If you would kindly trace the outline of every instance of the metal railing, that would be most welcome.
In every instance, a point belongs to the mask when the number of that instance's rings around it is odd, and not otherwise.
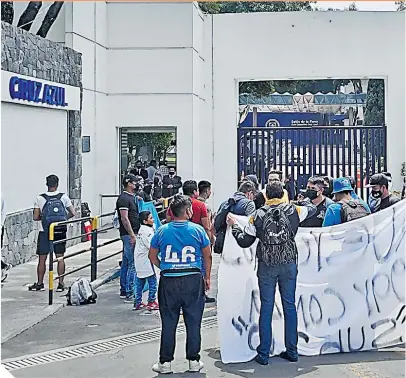
[[[97,264],[118,255],[122,253],[122,249],[100,259],[98,259],[98,249],[117,242],[121,240],[120,237],[98,244],[98,234],[115,228],[113,226],[106,228],[99,228],[100,219],[113,216],[115,212],[111,212],[91,217],[84,217],[61,222],[51,223],[49,231],[49,285],[48,289],[49,293],[49,305],[53,305],[53,292],[54,288],[53,281],[77,272],[89,267],[91,268],[90,277],[90,281],[96,280],[97,276]],[[54,249],[55,245],[65,243],[68,241],[78,239],[90,234],[86,233],[76,236],[69,237],[64,239],[55,241],[55,228],[67,225],[87,221],[91,221],[91,227],[90,238],[91,243],[90,247],[82,249],[64,256],[54,259]],[[87,252],[91,252],[90,259],[90,263],[84,265],[58,276],[54,278],[54,271],[53,267],[55,263]],[[171,197],[162,199],[162,209],[156,212],[159,214],[166,211],[173,197]]]

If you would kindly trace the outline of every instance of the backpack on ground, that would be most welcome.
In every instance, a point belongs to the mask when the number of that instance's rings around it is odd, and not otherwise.
[[[51,224],[57,222],[62,222],[67,220],[67,211],[61,199],[64,194],[60,193],[55,196],[50,196],[45,193],[41,195],[46,201],[41,211],[41,217],[43,229],[47,233]]]
[[[262,236],[261,241],[265,246],[269,254],[279,253],[281,249],[283,249],[288,242],[294,239],[294,234],[288,217],[283,205],[280,205],[276,207],[265,206],[262,208],[265,212],[263,219]]]
[[[213,252],[217,254],[221,254],[223,250],[226,232],[227,228],[227,224],[226,222],[227,216],[231,211],[236,202],[234,198],[229,198],[228,202],[223,206],[221,207],[220,211],[216,215],[214,221],[214,226],[216,233],[216,237],[215,242],[213,248]]]
[[[351,199],[353,200],[345,201],[337,201],[342,205],[341,207],[340,214],[341,218],[341,222],[344,223],[354,220],[359,219],[368,215],[369,213],[368,211],[362,203],[362,202],[356,199]]]
[[[97,295],[93,289],[90,282],[87,278],[81,278],[76,281],[69,287],[68,292],[66,296],[68,305],[83,305],[96,303]]]

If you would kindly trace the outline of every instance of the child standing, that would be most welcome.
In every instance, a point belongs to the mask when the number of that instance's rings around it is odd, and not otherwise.
[[[154,310],[158,310],[159,306],[156,300],[157,286],[157,280],[154,268],[149,259],[148,256],[151,240],[154,234],[154,221],[151,212],[147,211],[144,211],[139,214],[140,225],[140,229],[137,236],[134,253],[134,259],[137,276],[135,285],[134,286],[134,306],[133,310],[139,310],[143,309]],[[147,280],[149,288],[148,303],[146,306],[142,301],[143,289]]]

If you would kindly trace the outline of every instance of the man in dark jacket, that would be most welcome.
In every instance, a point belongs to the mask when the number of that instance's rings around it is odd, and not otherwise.
[[[182,181],[181,177],[177,176],[174,167],[170,167],[169,170],[169,174],[164,176],[163,178],[162,189],[162,194],[163,198],[166,198],[171,197],[178,193],[180,188],[182,187]]]
[[[144,166],[140,160],[138,160],[135,165],[137,166],[131,170],[130,173],[131,174],[142,177],[144,181],[145,180],[148,179],[148,171],[142,167]]]
[[[316,211],[316,207],[308,199],[301,201],[299,206],[283,202],[284,192],[281,182],[275,181],[266,186],[266,197],[273,200],[271,205],[267,205],[258,210],[250,217],[249,226],[242,230],[237,224],[232,215],[228,214],[227,223],[232,226],[232,233],[241,248],[248,248],[259,238],[259,242],[257,248],[258,268],[257,272],[261,304],[259,323],[259,331],[260,343],[257,349],[258,354],[254,360],[263,366],[268,364],[272,338],[272,329],[271,324],[275,298],[276,283],[278,283],[283,308],[285,325],[285,344],[286,350],[279,356],[292,362],[298,361],[297,344],[298,340],[297,321],[297,314],[295,302],[295,296],[297,276],[297,249],[295,238],[300,222],[313,215]]]
[[[222,253],[227,226],[226,222],[227,214],[230,212],[236,215],[249,216],[255,212],[255,205],[253,200],[256,190],[254,183],[251,181],[243,181],[238,190],[231,198],[221,204],[214,219],[214,229],[216,233],[216,238],[213,249],[214,253]]]

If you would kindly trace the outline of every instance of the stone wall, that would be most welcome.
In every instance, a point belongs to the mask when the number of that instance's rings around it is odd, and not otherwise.
[[[2,36],[1,67],[4,70],[62,84],[80,87],[81,91],[81,105],[82,103],[82,58],[81,54],[60,44],[42,38],[6,23],[2,22],[1,29]],[[38,230],[38,224],[32,220],[32,209],[28,209],[21,212],[11,214],[6,217],[4,238],[4,244],[2,250],[2,255],[5,261],[14,265],[28,261],[36,252],[36,246]],[[69,195],[79,216],[80,215],[82,176],[81,133],[81,111],[68,111],[68,142]],[[80,225],[69,227],[69,234],[78,235]],[[77,240],[69,243],[69,246],[80,241]]]

